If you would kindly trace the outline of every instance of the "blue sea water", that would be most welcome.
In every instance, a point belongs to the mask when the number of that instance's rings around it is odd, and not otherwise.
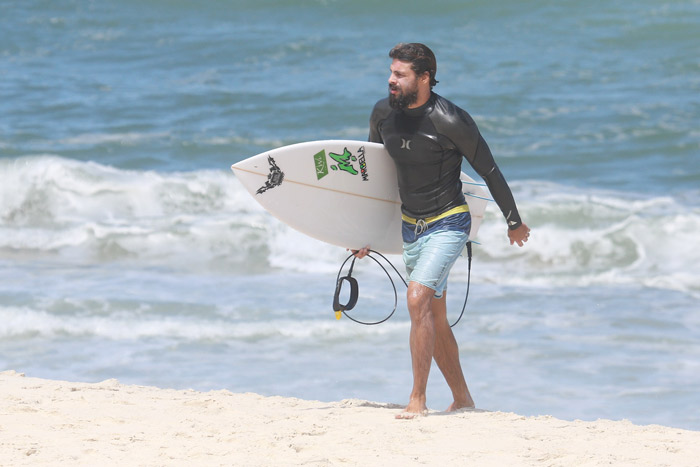
[[[601,1],[467,2],[215,1],[207,2],[147,0],[114,2],[1,0],[0,5],[0,370],[17,370],[36,377],[88,381],[116,378],[125,383],[205,390],[216,389],[327,400],[354,398],[405,404],[411,386],[407,313],[403,302],[389,322],[370,328],[335,318],[330,306],[337,270],[348,253],[293,232],[262,210],[228,170],[231,163],[281,145],[316,139],[366,139],[369,113],[375,101],[386,94],[390,47],[402,40],[429,44],[438,57],[437,91],[471,112],[510,183],[533,237],[524,249],[509,246],[499,209],[491,205],[476,248],[467,313],[455,330],[468,383],[479,408],[589,420],[607,417],[700,430],[700,14],[698,1]],[[394,297],[389,280],[372,262],[356,265],[362,295],[354,317],[379,320],[392,310]],[[451,277],[448,300],[451,320],[459,314],[466,285],[466,263],[460,259]],[[450,402],[449,390],[435,368],[429,384],[429,407],[443,410]]]

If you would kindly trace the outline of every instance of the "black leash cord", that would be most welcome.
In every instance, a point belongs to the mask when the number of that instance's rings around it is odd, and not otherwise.
[[[395,299],[393,310],[388,316],[381,320],[376,322],[363,322],[352,317],[346,312],[352,309],[355,305],[359,296],[359,289],[356,278],[351,277],[356,258],[352,253],[343,263],[340,268],[337,276],[336,287],[334,298],[333,308],[336,313],[342,312],[348,319],[359,324],[366,325],[378,325],[390,319],[396,311],[398,303],[398,296],[396,287],[394,281],[389,273],[386,269],[377,259],[370,255],[366,255],[373,260],[381,267],[389,279],[392,285],[394,291]],[[339,295],[344,281],[348,281],[351,288],[351,294],[348,303],[344,304],[339,304]],[[406,282],[398,271],[390,261],[380,253],[373,250],[369,251],[378,255],[391,266],[407,287]],[[348,275],[341,278],[340,275],[344,266],[352,257],[352,261]]]
[[[467,288],[464,302],[463,307],[459,316],[457,319],[450,327],[454,327],[461,319],[465,311],[470,289],[471,266],[472,258],[472,245],[470,240],[466,244],[468,255],[468,277]]]
[[[393,309],[389,315],[380,321],[374,322],[364,322],[351,317],[347,312],[355,306],[359,297],[359,286],[356,279],[352,277],[352,272],[357,258],[352,253],[342,264],[339,270],[336,281],[336,287],[334,297],[333,308],[336,314],[342,313],[350,320],[359,324],[366,325],[377,325],[385,322],[392,317],[397,308],[398,302],[398,295],[395,283],[388,271],[372,254],[366,255],[380,266],[389,279],[394,290],[395,300]],[[470,287],[471,270],[472,254],[471,241],[466,243],[468,255],[468,279],[466,292],[462,310],[458,318],[450,327],[454,327],[463,317],[468,299]],[[347,281],[351,289],[349,300],[346,304],[340,304],[339,297],[343,283]],[[379,256],[387,263],[391,266],[406,287],[409,287],[403,277],[393,264],[382,254],[373,250],[368,251]],[[341,273],[346,264],[351,258],[352,260],[348,275],[341,277]]]

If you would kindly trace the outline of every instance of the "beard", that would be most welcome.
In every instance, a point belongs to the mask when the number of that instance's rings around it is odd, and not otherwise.
[[[418,93],[418,89],[414,89],[406,92],[401,91],[396,94],[389,94],[389,103],[391,107],[397,110],[404,110],[417,101]],[[393,89],[397,89],[390,86],[390,90]]]

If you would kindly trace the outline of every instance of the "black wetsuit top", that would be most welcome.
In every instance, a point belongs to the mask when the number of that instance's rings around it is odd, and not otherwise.
[[[377,102],[371,115],[369,141],[383,143],[396,165],[403,213],[418,220],[436,216],[465,202],[460,177],[462,156],[466,158],[475,171],[484,179],[494,199],[503,213],[511,230],[521,226],[521,220],[510,189],[472,118],[468,113],[441,96],[432,93],[427,103],[415,109],[396,110],[390,107],[388,97]]]

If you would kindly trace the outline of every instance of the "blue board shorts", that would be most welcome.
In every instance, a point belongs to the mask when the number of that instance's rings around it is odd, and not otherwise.
[[[453,214],[430,223],[424,223],[422,228],[410,219],[404,218],[402,227],[403,239],[403,257],[409,281],[413,281],[435,290],[435,298],[441,298],[446,287],[448,276],[452,267],[462,252],[468,240],[471,223],[471,217],[468,211]]]

